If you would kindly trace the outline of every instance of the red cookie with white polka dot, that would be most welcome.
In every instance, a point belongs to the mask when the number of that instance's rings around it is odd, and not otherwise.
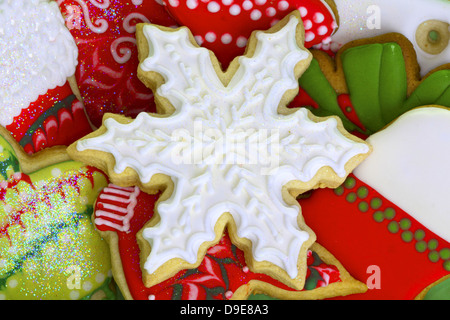
[[[188,26],[195,36],[198,43],[214,52],[225,69],[233,58],[243,54],[249,37],[252,31],[268,29],[290,12],[296,9],[300,11],[305,28],[305,47],[309,48],[320,43],[329,43],[331,40],[330,36],[337,30],[337,16],[334,2],[322,0],[240,0],[189,0],[185,1],[169,0],[164,2],[168,11],[180,25]]]

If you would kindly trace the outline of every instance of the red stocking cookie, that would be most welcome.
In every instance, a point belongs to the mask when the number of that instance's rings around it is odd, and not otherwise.
[[[307,223],[317,230],[318,239],[349,269],[356,278],[368,284],[369,290],[365,294],[353,296],[352,298],[370,299],[414,299],[428,286],[450,276],[450,219],[447,196],[448,188],[445,183],[449,178],[449,171],[444,169],[450,160],[449,146],[450,110],[446,108],[435,107],[415,108],[401,116],[392,124],[385,129],[369,137],[368,141],[372,144],[374,152],[354,172],[343,185],[335,190],[315,190],[309,199],[300,200]],[[447,282],[447,289],[441,292],[440,299],[449,299]]]

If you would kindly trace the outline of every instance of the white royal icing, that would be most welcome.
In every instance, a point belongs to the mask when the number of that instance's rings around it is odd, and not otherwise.
[[[410,40],[416,50],[418,62],[421,67],[421,74],[424,75],[433,69],[443,64],[450,63],[450,45],[443,51],[439,54],[435,55],[430,54],[422,50],[418,45],[415,37],[417,28],[424,22],[432,19],[442,21],[450,24],[450,1],[445,0],[359,0],[335,0],[336,5],[339,13],[340,21],[339,29],[332,37],[331,49],[337,50],[341,46],[350,41],[362,38],[372,37],[391,32],[401,33]]]
[[[74,74],[77,63],[78,51],[73,38],[64,24],[64,20],[55,1],[39,0],[1,0],[0,5],[0,123],[4,127],[12,123],[15,116],[19,115],[22,109],[26,108],[41,95],[54,88],[65,84],[68,78]]]
[[[450,109],[430,107],[414,109],[404,114],[391,125],[385,129],[369,137],[367,141],[373,146],[373,152],[354,172],[357,178],[371,186],[386,198],[401,208],[437,235],[450,242],[450,219],[449,190],[450,172],[449,168],[450,160]]]
[[[293,278],[298,275],[297,262],[302,244],[309,239],[309,234],[298,226],[299,206],[285,204],[282,194],[282,187],[291,180],[310,181],[321,167],[329,166],[341,177],[347,175],[344,166],[353,156],[368,152],[367,144],[354,142],[341,135],[334,118],[318,123],[309,120],[307,109],[301,109],[290,115],[279,115],[277,109],[283,95],[290,89],[299,88],[294,72],[296,64],[308,58],[310,53],[298,47],[296,39],[297,18],[291,17],[286,26],[274,34],[258,32],[256,51],[253,57],[239,57],[240,66],[227,86],[223,85],[214,69],[207,50],[193,46],[189,40],[187,29],[165,32],[152,25],[145,25],[144,32],[150,45],[150,56],[139,65],[144,70],[157,72],[164,77],[165,83],[157,89],[157,94],[168,99],[176,110],[171,116],[163,117],[141,112],[130,124],[120,124],[111,118],[104,122],[107,132],[103,135],[78,142],[78,151],[93,149],[111,153],[115,159],[115,172],[120,173],[129,167],[135,170],[143,183],[149,182],[154,173],[164,173],[174,180],[174,190],[170,198],[160,203],[157,209],[161,218],[157,225],[143,230],[143,236],[151,245],[152,250],[144,266],[150,274],[170,259],[179,258],[195,264],[201,244],[215,239],[214,227],[219,217],[228,211],[236,223],[238,237],[249,239],[252,243],[253,256],[256,261],[269,261],[282,268]]]

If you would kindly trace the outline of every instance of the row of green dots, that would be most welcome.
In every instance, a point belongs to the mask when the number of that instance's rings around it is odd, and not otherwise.
[[[351,189],[355,187],[356,183],[356,179],[352,177],[348,177],[341,186],[340,186],[335,189],[334,190],[335,194],[339,196],[343,195],[344,191],[344,189]]]
[[[365,212],[369,211],[370,208],[374,210],[375,210],[379,209],[382,205],[382,201],[379,197],[372,198],[369,202],[362,199],[366,199],[369,194],[369,191],[367,187],[363,186],[361,186],[355,191],[357,192],[351,192],[347,194],[346,199],[349,203],[354,203],[359,199],[363,200],[358,203],[358,208],[361,212]],[[338,195],[342,195],[344,192],[342,187],[337,188],[339,189],[335,189],[335,193]]]
[[[388,225],[388,230],[392,233],[397,233],[402,230],[401,236],[402,240],[408,243],[414,240],[416,241],[415,248],[417,252],[422,253],[429,251],[428,255],[428,259],[432,262],[437,262],[440,260],[444,260],[443,266],[445,270],[450,272],[450,248],[444,248],[438,251],[437,249],[439,244],[437,239],[430,239],[428,242],[424,240],[425,236],[425,231],[421,229],[416,230],[414,233],[408,229],[411,227],[411,222],[408,218],[404,218],[399,221],[391,221]]]
[[[395,217],[396,213],[395,209],[390,207],[389,207],[384,210],[385,211],[378,210],[373,213],[373,219],[377,222],[381,223],[382,222],[386,219],[387,220],[391,220]],[[395,229],[396,225],[394,224],[390,226]],[[389,226],[388,224],[388,228],[389,230]]]
[[[425,237],[425,231],[420,229],[414,233],[409,230],[412,224],[410,220],[406,218],[397,221],[390,221],[387,226],[388,231],[395,234],[402,230],[401,234],[401,238],[403,241],[408,243],[417,240],[415,245],[416,251],[422,253],[428,250],[429,252],[428,257],[430,261],[437,262],[441,259],[444,261],[443,266],[446,271],[450,271],[450,248],[442,248],[439,252],[436,250],[438,246],[438,242],[436,239],[432,239],[427,242],[423,240]],[[362,213],[369,211],[370,208],[376,210],[373,214],[373,219],[377,222],[381,223],[385,220],[392,220],[396,214],[395,208],[387,207],[384,211],[378,210],[383,204],[382,199],[375,197],[368,202],[364,200],[369,195],[369,191],[367,187],[361,186],[354,192],[349,192],[346,197],[346,201],[350,203],[354,203],[359,199],[363,200],[358,203],[358,208]],[[356,180],[352,177],[348,177],[344,183],[333,191],[339,196],[343,195],[346,189],[353,189],[356,185]]]

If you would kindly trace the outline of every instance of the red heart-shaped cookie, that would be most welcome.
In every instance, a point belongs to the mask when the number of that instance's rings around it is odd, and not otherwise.
[[[180,25],[189,27],[199,44],[213,51],[224,68],[228,66],[232,59],[243,54],[249,37],[252,31],[257,30],[267,29],[286,15],[294,10],[300,11],[305,27],[305,47],[308,48],[323,42],[328,43],[337,26],[336,18],[330,5],[324,0],[200,0],[189,0],[185,1],[173,0],[165,0],[167,10]]]

